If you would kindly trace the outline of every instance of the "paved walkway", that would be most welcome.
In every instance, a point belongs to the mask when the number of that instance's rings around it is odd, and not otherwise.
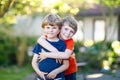
[[[35,73],[31,73],[31,74],[27,76],[22,80],[36,80],[36,76]]]
[[[111,73],[111,75],[109,74],[110,75],[101,73],[87,74],[85,79],[84,76],[85,75],[79,75],[77,76],[77,80],[120,80],[120,70],[116,71],[116,73],[112,75]]]
[[[84,79],[82,74],[78,75],[77,76],[77,80],[120,80],[120,70],[118,70],[113,76],[111,75],[100,73],[98,73],[86,75],[86,79]],[[36,74],[32,73],[25,78],[22,80],[35,80],[35,75]]]

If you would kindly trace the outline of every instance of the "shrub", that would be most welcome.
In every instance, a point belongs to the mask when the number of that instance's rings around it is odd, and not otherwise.
[[[0,66],[5,66],[12,65],[21,64],[21,65],[26,62],[28,62],[25,60],[28,60],[27,57],[28,59],[27,54],[27,47],[29,46],[33,46],[34,45],[36,41],[36,37],[26,37],[26,35],[24,40],[23,41],[23,37],[20,36],[18,37],[4,33],[5,32],[0,32],[0,37],[1,35],[0,40]],[[20,63],[18,63],[18,56],[20,60],[24,60]],[[20,53],[20,52],[24,54],[23,57]]]
[[[116,54],[113,49],[112,44],[112,42],[105,42],[103,41],[94,43],[93,41],[93,43],[88,41],[86,42],[87,41],[80,42],[76,41],[78,42],[75,42],[75,48],[74,52],[76,53],[76,58],[78,62],[80,61],[84,61],[88,62],[88,66],[92,68],[96,68],[101,69],[102,67],[102,63],[105,59],[106,60],[109,62],[109,66],[112,67],[112,65],[115,61]]]

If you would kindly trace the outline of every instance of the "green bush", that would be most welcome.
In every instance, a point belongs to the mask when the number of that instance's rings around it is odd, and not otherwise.
[[[4,66],[13,65],[19,64],[17,62],[17,55],[16,57],[17,53],[19,56],[19,52],[18,51],[21,43],[23,39],[23,37],[19,36],[21,37],[18,37],[4,33],[5,32],[0,32],[0,37],[1,35],[0,40],[0,66]],[[37,38],[35,37],[26,37],[25,35],[25,38],[26,42],[24,43],[26,46],[26,48],[24,53],[25,55],[24,54],[25,58],[25,59],[24,63],[25,61],[28,62],[25,60],[29,60],[26,58],[28,58],[26,52],[27,54],[27,47],[29,46],[33,46],[35,43]]]
[[[0,41],[0,65],[8,65],[16,63],[15,55],[17,48],[16,50],[17,46],[16,42],[15,37],[11,36],[7,36],[5,33],[4,36],[1,36]],[[1,34],[1,33],[0,32],[0,34]]]
[[[77,62],[86,61],[87,62],[89,67],[94,68],[96,68],[101,69],[102,67],[102,63],[105,59],[106,60],[109,62],[111,68],[113,65],[112,65],[115,61],[115,57],[117,56],[112,47],[112,42],[106,42],[102,41],[100,42],[96,42],[91,45],[88,44],[91,44],[88,40],[87,45],[85,41],[81,42],[77,41],[76,43],[75,41],[75,48],[74,53],[75,51],[76,55]]]

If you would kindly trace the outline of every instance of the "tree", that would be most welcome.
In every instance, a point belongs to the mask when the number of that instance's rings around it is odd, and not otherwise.
[[[110,16],[109,14],[109,20],[110,21],[108,25],[106,25],[106,29],[105,30],[107,34],[107,27],[111,27],[114,23],[113,24],[114,20],[113,22],[114,11],[116,7],[117,9],[119,5],[120,7],[120,0],[100,0],[100,4],[103,5],[107,6],[108,7],[110,11],[109,10],[110,14],[109,12]],[[102,9],[104,16],[103,14],[104,17],[108,16],[108,15],[105,15],[105,11],[103,10]],[[115,25],[113,32],[114,35],[115,32],[116,27],[117,28]],[[113,35],[112,34],[109,39],[111,39]],[[105,39],[106,41],[106,36],[108,35],[105,35]],[[116,20],[116,25],[118,23]]]
[[[5,14],[13,4],[14,4],[15,0],[0,0],[0,17],[3,17]]]

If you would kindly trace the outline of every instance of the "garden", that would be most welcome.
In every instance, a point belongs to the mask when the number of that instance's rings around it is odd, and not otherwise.
[[[29,46],[35,47],[34,46],[34,45],[36,42],[37,37],[15,37],[11,37],[5,33],[0,32],[1,35],[6,35],[2,37],[1,36],[0,43],[0,54],[1,52],[0,59],[0,66],[1,64],[0,71],[0,76],[2,79],[3,80],[8,80],[10,77],[11,79],[12,80],[17,80],[15,79],[21,80],[21,79],[29,74],[34,72],[31,66],[31,64],[32,54],[31,57],[28,53],[28,50]],[[77,62],[87,62],[86,71],[88,73],[94,73],[95,69],[96,70],[100,72],[106,73],[110,73],[112,74],[114,70],[116,70],[120,68],[120,63],[119,59],[120,55],[119,53],[120,47],[120,42],[118,41],[106,42],[102,41],[100,42],[96,42],[96,43],[92,41],[76,41],[74,50]],[[81,73],[81,70],[79,70],[78,73]],[[7,78],[6,77],[7,75]]]

